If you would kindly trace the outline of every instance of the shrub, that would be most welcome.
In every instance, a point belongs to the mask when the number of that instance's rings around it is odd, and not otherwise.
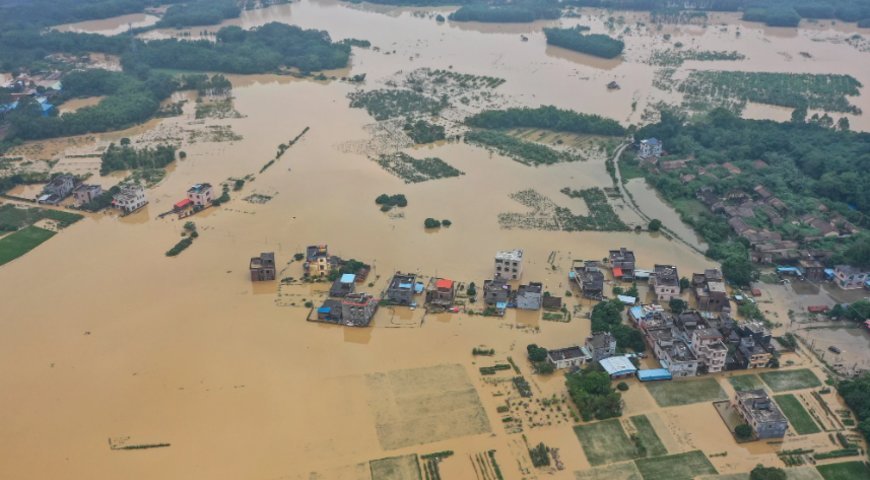
[[[431,217],[424,220],[424,227],[428,229],[432,229],[441,227],[441,222]]]
[[[618,390],[623,391],[627,391],[629,388],[628,384],[625,382],[619,382],[616,387]]]
[[[657,232],[661,229],[662,225],[662,222],[658,219],[654,219],[650,221],[648,226],[648,230],[652,232]]]
[[[751,438],[753,434],[752,427],[747,424],[740,424],[735,427],[735,434],[737,438],[742,440],[746,440]]]

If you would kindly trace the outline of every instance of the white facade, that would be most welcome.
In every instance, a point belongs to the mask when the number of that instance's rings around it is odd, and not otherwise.
[[[208,183],[194,184],[187,192],[187,196],[195,206],[206,206],[210,204],[213,199],[213,190],[211,184]]]
[[[126,213],[130,213],[139,209],[148,203],[145,195],[144,188],[138,185],[129,185],[120,187],[120,192],[113,196],[113,205],[120,209]]]
[[[522,249],[516,249],[514,250],[497,252],[494,264],[494,278],[509,280],[516,280],[520,278],[522,274],[523,264],[523,255],[524,253]]]

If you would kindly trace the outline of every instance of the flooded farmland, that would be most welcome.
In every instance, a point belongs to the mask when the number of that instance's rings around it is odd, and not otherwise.
[[[409,184],[382,169],[369,153],[375,123],[364,109],[350,109],[348,95],[360,87],[337,79],[321,81],[274,75],[231,76],[236,117],[196,119],[194,101],[188,101],[181,116],[154,120],[130,130],[22,145],[8,154],[51,163],[53,171],[99,174],[93,155],[126,136],[139,146],[173,142],[186,152],[147,193],[150,204],[133,215],[91,214],[19,259],[0,267],[0,379],[4,380],[0,400],[0,478],[176,478],[245,479],[373,478],[368,461],[453,450],[440,467],[443,478],[480,478],[496,461],[505,478],[574,478],[592,467],[566,406],[543,408],[539,400],[566,393],[562,375],[537,376],[525,356],[528,343],[557,348],[581,343],[590,332],[591,301],[564,296],[572,321],[558,322],[510,309],[504,318],[381,307],[370,327],[358,329],[308,322],[309,302],[319,305],[329,287],[323,283],[251,284],[248,260],[263,251],[275,251],[280,278],[301,278],[302,264],[292,258],[311,244],[329,244],[330,253],[370,263],[373,271],[358,289],[378,296],[396,270],[480,284],[491,275],[494,251],[523,247],[526,261],[522,282],[539,281],[555,296],[570,289],[568,274],[573,259],[602,259],[611,248],[634,249],[640,268],[673,263],[684,277],[715,265],[684,242],[703,249],[697,237],[661,199],[643,185],[629,185],[644,214],[659,218],[684,241],[646,232],[573,232],[501,227],[499,215],[529,211],[510,195],[530,189],[581,215],[586,205],[560,190],[612,186],[601,155],[537,168],[456,140],[401,149],[413,157],[439,157],[465,175]],[[826,21],[791,29],[768,28],[713,14],[706,25],[665,26],[662,32],[633,26],[645,16],[625,13],[625,59],[604,61],[544,45],[543,26],[582,23],[604,33],[607,13],[584,9],[582,18],[517,26],[436,23],[434,15],[450,9],[397,9],[323,1],[304,1],[245,12],[229,24],[251,27],[274,21],[327,30],[334,39],[365,38],[378,48],[354,48],[350,68],[326,76],[366,75],[367,91],[423,67],[505,79],[494,91],[499,106],[553,105],[637,124],[646,109],[659,101],[677,101],[677,94],[652,88],[657,68],[648,62],[649,51],[678,41],[701,49],[738,50],[748,58],[734,62],[686,62],[677,73],[689,68],[848,74],[869,85],[868,53],[845,42],[857,29]],[[629,379],[625,413],[646,416],[669,454],[703,450],[719,473],[747,472],[758,463],[777,464],[776,451],[828,445],[827,433],[786,437],[782,444],[737,444],[709,403],[662,407],[641,383]],[[194,216],[200,235],[189,249],[174,259],[163,254],[179,240],[185,220],[157,215],[170,210],[196,182],[220,183],[253,175],[228,203]],[[522,435],[505,427],[499,407],[506,401],[533,403],[523,431],[530,443],[558,448],[564,470],[533,468]],[[518,399],[507,374],[482,377],[479,367],[510,359],[531,384],[533,400]],[[62,26],[68,30],[113,34],[157,19],[141,15]],[[373,200],[382,193],[407,195],[408,205],[399,212],[382,213]],[[646,225],[623,199],[611,199],[615,212],[630,227]],[[825,378],[812,356],[794,354],[793,364]],[[281,145],[310,129],[269,168],[261,170]],[[788,117],[766,105],[748,109],[753,118]],[[450,219],[453,225],[435,230],[422,228],[425,218]],[[867,116],[848,114],[852,129],[870,130]],[[184,34],[182,30],[153,30],[143,35],[158,38]],[[494,357],[471,357],[475,346],[495,349]],[[794,391],[808,405],[816,400],[805,387]],[[123,450],[118,445],[165,445],[161,448]],[[870,112],[867,95],[849,101]],[[455,116],[474,113],[474,105],[455,107]],[[12,193],[26,198],[39,192],[28,186]],[[723,375],[716,380],[729,395],[734,390]],[[262,204],[243,200],[253,194],[270,198]],[[604,86],[615,79],[622,88],[609,92]],[[86,99],[67,108],[85,108],[94,100]],[[114,177],[94,177],[109,187]]]

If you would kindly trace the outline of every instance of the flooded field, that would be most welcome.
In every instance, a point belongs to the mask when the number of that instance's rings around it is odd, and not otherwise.
[[[660,263],[677,265],[682,277],[715,265],[681,241],[643,232],[572,232],[500,228],[499,214],[525,212],[510,195],[530,189],[581,215],[587,205],[559,190],[611,186],[602,156],[536,168],[457,141],[400,149],[416,158],[439,157],[465,175],[410,184],[382,169],[360,144],[371,144],[374,120],[362,109],[350,109],[347,96],[358,87],[346,82],[302,80],[282,75],[231,76],[236,117],[196,119],[192,101],[179,117],[155,120],[129,130],[24,145],[7,154],[25,161],[51,161],[51,171],[98,172],[93,154],[126,136],[139,146],[171,141],[187,152],[147,194],[149,206],[130,216],[91,214],[19,259],[0,267],[0,359],[4,389],[0,393],[0,478],[209,478],[213,479],[370,478],[375,471],[408,471],[411,456],[454,450],[439,468],[444,478],[473,478],[497,463],[506,478],[584,478],[591,465],[570,421],[553,411],[528,414],[539,425],[523,424],[529,443],[559,448],[564,470],[532,468],[522,436],[505,426],[499,408],[506,398],[478,368],[512,358],[538,400],[566,394],[562,375],[537,376],[526,359],[526,344],[557,348],[581,343],[590,332],[590,301],[564,296],[572,321],[546,321],[537,313],[509,311],[503,319],[458,313],[426,315],[420,310],[380,308],[371,327],[357,329],[307,322],[308,302],[325,298],[326,283],[251,284],[247,261],[262,251],[275,251],[280,277],[301,278],[303,265],[292,258],[309,244],[327,243],[331,253],[372,264],[369,280],[357,289],[378,295],[397,269],[480,284],[491,275],[495,250],[525,248],[524,282],[539,281],[556,296],[569,289],[567,273],[573,259],[601,259],[614,247],[634,249],[641,269]],[[386,9],[307,0],[245,13],[232,23],[247,27],[275,21],[328,30],[334,38],[366,38],[379,50],[353,48],[352,67],[335,75],[367,74],[365,89],[375,88],[403,72],[429,67],[506,79],[497,89],[499,105],[556,105],[637,124],[645,107],[674,95],[651,88],[655,68],[646,62],[649,48],[665,47],[661,33],[628,34],[626,58],[611,64],[545,46],[541,23],[519,26],[436,24],[433,10]],[[849,73],[868,85],[867,54],[844,42],[854,29],[822,22],[796,30],[770,29],[715,15],[706,29],[699,26],[664,27],[674,40],[709,49],[737,49],[749,57],[741,62],[689,62],[683,67]],[[629,380],[625,417],[645,414],[669,456],[701,450],[708,458],[719,473],[746,472],[760,462],[775,464],[777,450],[828,444],[827,433],[787,437],[783,444],[736,443],[710,403],[663,407],[637,380]],[[218,183],[253,175],[228,203],[182,221],[171,215],[159,220],[194,182]],[[698,247],[698,239],[652,191],[630,185],[643,210]],[[177,258],[163,254],[179,240],[185,220],[196,221],[200,237]],[[382,213],[373,200],[382,193],[407,195],[402,214]],[[134,20],[124,18],[64,27],[108,34]],[[618,198],[613,208],[627,226],[643,225],[642,219]],[[588,23],[597,31],[606,31],[600,11],[555,23]],[[643,462],[614,467],[631,478],[658,465]],[[276,148],[309,128],[303,137],[266,170]],[[427,217],[452,220],[450,228],[423,229]],[[810,357],[795,355],[795,367],[810,367],[824,380]],[[852,128],[870,129],[866,116],[849,116]],[[494,348],[495,357],[471,357],[473,347]],[[787,313],[771,286],[771,309]],[[112,445],[165,445],[158,448],[123,450]],[[252,194],[271,197],[265,204],[243,201]],[[145,34],[151,39],[182,32],[157,30]],[[864,94],[852,102],[867,111],[870,107]],[[731,395],[730,383],[722,376],[714,381]],[[107,187],[122,176],[94,178]],[[622,89],[609,93],[604,85],[615,79]],[[13,195],[36,195],[33,187],[22,187]],[[201,132],[232,132],[219,138]],[[509,382],[515,371],[497,375]]]

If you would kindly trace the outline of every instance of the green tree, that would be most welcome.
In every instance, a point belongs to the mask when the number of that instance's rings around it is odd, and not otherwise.
[[[690,280],[686,277],[682,277],[679,281],[680,290],[681,292],[691,286],[691,284]]]
[[[468,286],[466,291],[468,296],[471,297],[475,297],[477,292],[476,291],[476,286],[474,282],[470,282]]]
[[[662,225],[662,222],[658,219],[654,219],[650,221],[648,226],[648,230],[652,232],[657,232],[661,229]]]
[[[529,359],[533,362],[541,362],[547,359],[548,352],[546,348],[540,347],[535,344],[531,344],[527,346],[527,350]]]
[[[676,314],[682,313],[687,308],[687,302],[679,298],[675,297],[669,301],[669,307],[672,312]]]
[[[759,463],[750,473],[750,480],[786,480],[787,476],[784,469],[773,467],[766,467],[760,464]]]
[[[743,440],[750,439],[753,435],[752,427],[747,424],[740,424],[735,427],[735,434],[737,438]]]
[[[724,278],[735,285],[744,286],[749,285],[753,278],[754,269],[748,258],[741,256],[728,256],[722,263],[722,271]]]

